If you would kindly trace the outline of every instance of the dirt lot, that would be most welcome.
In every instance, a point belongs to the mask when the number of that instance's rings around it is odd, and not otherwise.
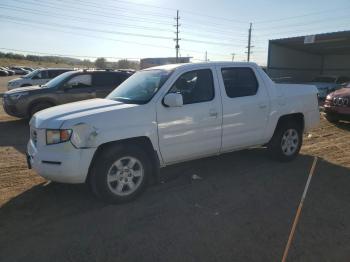
[[[290,253],[289,261],[350,261],[350,123],[343,123],[335,126],[323,120],[321,127],[305,138],[302,154],[296,161],[289,163],[278,163],[267,157],[265,149],[253,149],[175,166],[162,171],[163,183],[152,187],[139,199],[131,203],[117,206],[107,205],[94,199],[85,185],[65,185],[54,183],[47,183],[32,171],[27,170],[24,155],[28,134],[28,123],[7,116],[0,111],[0,261],[277,261],[281,259],[292,221],[302,193],[314,155],[322,158],[319,162],[308,194]],[[199,175],[203,179],[191,180],[193,174]]]
[[[7,84],[9,80],[14,79],[19,77],[21,76],[15,75],[11,76],[0,77],[0,97],[1,95],[1,94],[7,91]]]

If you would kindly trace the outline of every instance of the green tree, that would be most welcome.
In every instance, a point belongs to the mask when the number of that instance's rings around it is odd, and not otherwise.
[[[106,59],[102,57],[103,58],[98,58],[95,60],[95,64],[96,68],[102,69],[106,69],[107,67],[107,61]]]

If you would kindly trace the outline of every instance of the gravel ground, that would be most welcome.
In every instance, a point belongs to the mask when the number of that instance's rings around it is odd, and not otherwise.
[[[323,119],[320,127],[304,137],[304,144],[301,156],[291,163],[278,163],[268,157],[265,149],[258,148],[190,162],[162,170],[163,182],[148,189],[142,197],[131,203],[113,206],[99,202],[92,196],[85,185],[66,185],[47,182],[26,168],[24,152],[28,136],[27,122],[7,116],[0,110],[0,261],[190,261],[277,261],[281,259],[291,226],[314,156],[321,156],[304,205],[301,217],[289,255],[289,261],[350,261],[350,123],[344,123],[334,126]],[[192,180],[192,174],[197,174],[201,179]]]
[[[7,91],[7,85],[8,81],[12,80],[13,79],[21,77],[18,75],[12,75],[14,76],[0,77],[0,97],[2,94],[3,93]]]

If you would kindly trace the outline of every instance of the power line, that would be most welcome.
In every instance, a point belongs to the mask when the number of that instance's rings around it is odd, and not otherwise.
[[[110,38],[106,37],[98,37],[90,35],[88,35],[80,33],[67,31],[49,28],[47,26],[40,24],[42,25],[37,24],[35,28],[38,29],[42,28],[46,30],[55,31],[63,33],[70,34],[75,36],[77,35],[95,39],[112,41],[122,43],[133,44],[142,46],[146,46],[158,48],[167,49],[173,49],[172,47],[166,46],[149,44],[145,43],[135,42]],[[188,52],[202,54],[202,52],[197,50],[186,49],[182,49],[183,51]],[[30,25],[16,21],[8,21],[8,22],[16,24],[25,26],[29,26],[32,28]],[[218,53],[212,53],[213,55],[217,56],[226,57],[230,55]],[[0,20],[2,20],[1,16]]]
[[[50,22],[45,22],[45,24],[53,26],[67,28],[77,30],[89,31],[103,33],[124,35],[128,36],[132,36],[150,38],[162,39],[166,39],[170,40],[171,38],[172,37],[168,37],[155,35],[144,34],[132,33],[118,31],[95,29],[85,27],[70,25],[64,25]],[[36,24],[42,24],[42,22],[40,21],[31,20],[17,17],[6,16],[0,15],[0,17],[11,20],[18,20]]]
[[[210,18],[213,19],[217,20],[230,21],[230,22],[246,24],[248,23],[247,21],[239,20],[230,18],[213,16],[204,13],[189,11],[191,10],[181,10],[181,12],[182,12],[194,15],[201,17],[203,17],[206,19]],[[178,9],[166,7],[147,4],[141,3],[133,3],[128,1],[118,0],[114,2],[117,2],[132,5],[142,6],[150,8],[154,8],[164,10],[168,10],[175,11]]]
[[[340,21],[344,19],[349,19],[349,18],[348,14],[347,16],[337,17],[331,20],[331,21],[323,19],[321,19],[309,21],[302,23],[282,25],[270,27],[267,26],[263,27],[258,27],[257,30],[267,30],[283,28],[291,28],[302,26],[309,26],[312,24],[316,24],[325,23],[329,24],[331,22],[336,22]]]
[[[136,16],[125,15],[123,14],[119,14],[118,17],[121,17],[126,20],[143,22],[144,23],[150,23],[164,25],[171,25],[171,23],[167,23],[166,21],[162,20],[153,19],[145,18],[140,18]],[[114,13],[98,11],[84,8],[83,9],[81,5],[79,8],[79,13],[82,14],[97,16],[107,18],[111,18],[115,19],[116,18],[116,14]],[[62,4],[58,6],[46,3],[39,2],[39,5],[35,5],[36,9],[38,7],[51,8],[55,10],[57,10],[57,9],[76,13],[76,10],[70,5],[67,6],[66,4],[62,5]],[[35,4],[32,2],[28,2],[28,0],[17,0],[17,1],[25,4],[30,5]],[[35,0],[30,0],[33,1],[37,1]]]
[[[338,11],[347,10],[345,9],[350,9],[350,7],[343,7],[341,8],[329,9],[320,11],[312,12],[304,14],[294,16],[286,17],[275,19],[264,20],[258,21],[260,20],[254,22],[261,24],[264,23],[279,22],[281,21],[293,19],[303,17],[316,15],[324,13],[330,13]]]
[[[125,26],[123,27],[132,28],[145,30],[160,31],[171,32],[170,29],[166,29],[153,27],[139,26],[126,24],[115,22],[111,22],[100,20],[95,20],[90,18],[86,18],[78,16],[63,15],[61,14],[50,12],[44,11],[46,12],[39,12],[36,10],[28,8],[16,7],[9,6],[2,4],[0,4],[0,6],[4,9],[6,9],[20,12],[44,16],[63,18],[68,18],[74,21],[79,21],[97,24],[102,24],[115,26],[116,25]]]
[[[67,28],[75,30],[89,31],[103,33],[111,34],[115,35],[116,34],[130,36],[141,37],[146,38],[161,39],[170,40],[173,38],[169,37],[162,36],[156,35],[143,34],[135,33],[131,33],[119,31],[108,30],[96,29],[78,26],[72,25],[64,25],[56,23],[48,22],[44,24],[56,27]],[[183,39],[183,41],[190,42],[207,44],[214,45],[223,45],[230,46],[233,44],[223,42],[201,41],[202,40],[190,39]],[[20,17],[6,16],[0,15],[0,17],[5,18],[3,19],[13,20],[18,21],[16,20],[37,24],[42,24],[42,22],[40,21],[33,20],[21,18]]]
[[[123,14],[118,16],[124,17],[124,19],[144,22],[149,23],[155,23],[163,25],[169,25],[169,23],[163,20],[153,19],[158,16],[152,16],[152,19],[146,18],[141,18],[133,16]],[[98,16],[110,18],[115,18],[115,14],[113,13],[97,11],[95,6],[94,10],[85,8],[81,8],[81,6],[78,8],[80,8],[79,13],[81,14],[85,14]],[[61,6],[57,7],[56,5],[51,5],[51,3],[45,3],[45,4],[40,2],[40,7],[59,9],[67,11],[66,7],[70,9],[68,11],[72,10],[74,5],[65,3]],[[202,27],[208,30],[208,28],[212,28],[212,30],[218,30],[218,26],[223,26],[221,25],[212,23],[205,23],[202,21],[200,21],[196,23],[191,22],[187,24],[194,24],[197,26]],[[27,4],[27,5],[32,3],[28,3],[28,1],[39,1],[37,0],[16,0],[18,1]],[[227,33],[229,29],[230,28],[224,28],[226,29],[221,29],[221,31],[226,30]],[[229,32],[232,33],[232,31]]]
[[[70,19],[74,21],[79,21],[97,24],[102,24],[109,25],[113,26],[118,25],[129,28],[132,28],[146,30],[158,31],[171,32],[169,29],[165,29],[156,27],[138,26],[115,22],[109,22],[101,20],[81,17],[80,16],[76,16],[64,15],[51,12],[47,11],[43,12],[39,12],[36,10],[28,8],[18,7],[14,7],[2,4],[0,4],[0,6],[4,9],[12,10],[14,11],[32,14],[44,16],[61,18]],[[195,33],[188,33],[191,35],[202,37],[208,37],[208,33],[216,35],[215,37],[216,37],[221,34],[216,29],[216,32],[212,33],[210,33],[210,31],[205,34]],[[226,40],[231,41],[236,41],[236,39],[227,39],[226,37]],[[224,37],[220,36],[221,40]],[[224,36],[227,36],[226,32]],[[242,37],[243,39],[243,36],[239,36],[237,37]]]

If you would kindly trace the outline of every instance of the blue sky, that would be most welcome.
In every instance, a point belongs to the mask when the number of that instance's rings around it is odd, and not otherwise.
[[[252,41],[253,49],[252,60],[262,65],[266,64],[268,40],[271,39],[333,31],[350,30],[350,0],[310,0],[306,1],[298,0],[291,1],[283,0],[230,0],[222,1],[178,0],[174,1],[148,0],[46,0],[1,0],[0,5],[0,47],[2,52],[8,49],[29,51],[35,53],[60,54],[92,59],[99,57],[106,57],[112,61],[122,58],[137,59],[147,57],[175,56],[174,29],[176,10],[180,10],[180,56],[192,56],[194,61],[204,60],[206,50],[211,61],[231,60],[234,52],[236,61],[244,61],[246,57],[247,38],[249,23],[253,22]]]

